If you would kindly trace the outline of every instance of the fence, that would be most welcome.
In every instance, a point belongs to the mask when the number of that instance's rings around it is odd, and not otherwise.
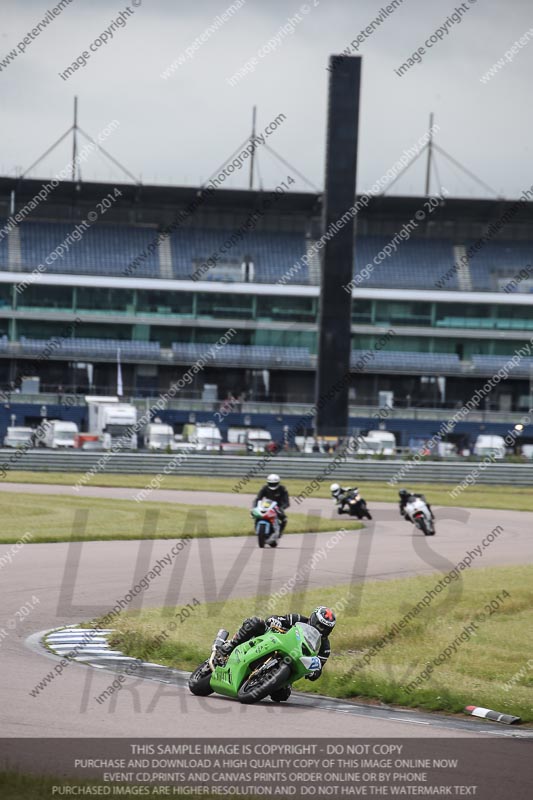
[[[324,469],[331,461],[331,457],[301,456],[297,457],[252,455],[238,456],[211,454],[192,454],[182,460],[180,465],[170,470],[170,474],[213,476],[241,478],[254,469],[253,486],[269,472],[275,471],[283,476],[283,480],[302,478],[312,478],[323,473]],[[80,473],[97,466],[104,453],[71,451],[31,450],[15,455],[15,450],[3,449],[0,453],[0,466],[8,464],[10,469],[30,471]],[[481,465],[476,462],[423,461],[413,465],[399,483],[411,486],[418,482],[459,483]],[[340,479],[354,483],[367,480],[386,481],[395,476],[407,462],[399,460],[350,459],[340,465],[331,475],[331,481]],[[134,474],[159,474],[169,462],[176,459],[176,453],[167,455],[145,452],[121,452],[109,456],[102,471],[109,473]],[[476,481],[481,484],[499,484],[533,486],[533,464],[484,463]],[[256,469],[265,458],[264,467]],[[5,480],[9,480],[9,471]]]

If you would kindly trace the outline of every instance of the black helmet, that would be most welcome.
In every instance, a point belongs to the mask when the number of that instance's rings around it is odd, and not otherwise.
[[[267,476],[267,485],[268,485],[270,489],[277,489],[280,483],[280,479],[279,475],[272,473]]]
[[[399,491],[399,495],[401,498],[405,498],[409,496],[410,494],[410,492],[406,489],[402,489]]]
[[[309,625],[316,628],[322,636],[327,636],[332,632],[336,623],[336,616],[332,609],[324,606],[321,606],[314,609],[309,618]]]

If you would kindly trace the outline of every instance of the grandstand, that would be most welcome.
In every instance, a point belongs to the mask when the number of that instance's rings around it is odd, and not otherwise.
[[[201,402],[205,385],[216,386],[221,401],[230,393],[254,403],[275,404],[289,415],[294,404],[314,402],[319,294],[318,256],[300,261],[321,235],[321,197],[311,193],[287,194],[264,212],[262,192],[219,190],[183,222],[184,213],[198,191],[173,187],[120,186],[122,196],[101,221],[89,225],[77,242],[68,236],[114,187],[106,184],[61,184],[47,201],[14,225],[11,211],[21,212],[40,189],[40,181],[0,179],[0,388],[9,389],[30,363],[45,392],[114,392],[117,354],[124,366],[124,391],[131,396],[154,396],[163,391],[231,327],[236,331],[230,343],[212,353],[207,364],[181,398]],[[387,257],[382,250],[424,204],[424,198],[375,197],[357,218],[352,315],[351,406],[376,405],[380,391],[392,392],[396,407],[456,408],[531,338],[533,319],[532,281],[520,279],[509,293],[504,287],[533,261],[532,203],[446,199]],[[530,405],[533,359],[523,358],[503,386],[494,391],[486,411],[517,413]],[[255,211],[261,212],[245,236],[231,239]],[[383,349],[375,346],[388,329],[395,334]],[[506,219],[498,235],[491,235],[491,224]],[[86,362],[94,364],[94,378],[89,386]],[[46,358],[41,358],[51,341],[55,342]]]

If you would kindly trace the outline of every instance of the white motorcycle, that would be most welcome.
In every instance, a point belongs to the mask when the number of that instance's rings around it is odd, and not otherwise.
[[[432,515],[425,502],[419,498],[414,498],[406,504],[404,510],[405,516],[427,536],[435,535],[435,524]]]

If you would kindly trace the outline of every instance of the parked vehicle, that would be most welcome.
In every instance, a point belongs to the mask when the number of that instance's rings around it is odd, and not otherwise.
[[[276,501],[269,500],[265,498],[258,501],[251,513],[255,523],[255,533],[257,537],[258,546],[263,549],[266,543],[271,547],[276,548],[280,537],[280,522],[277,510],[278,505]]]
[[[301,452],[309,454],[328,454],[335,450],[338,445],[338,437],[323,437],[317,438],[313,436],[294,436],[294,443],[297,449]]]
[[[223,453],[230,454],[241,455],[247,452],[245,445],[237,443],[222,442],[221,446],[221,450]]]
[[[7,428],[7,431],[3,441],[4,447],[14,448],[29,447],[33,445],[35,431],[29,427],[20,427],[12,426]]]
[[[310,454],[314,453],[319,452],[319,447],[316,438],[312,436],[294,436],[294,443],[297,449],[301,452]]]
[[[178,445],[174,438],[174,433],[171,425],[166,424],[159,422],[152,422],[145,427],[143,441],[145,449],[164,451],[169,449],[173,451],[178,449]]]
[[[70,421],[56,420],[48,420],[45,427],[43,444],[45,448],[58,449],[74,449],[76,446],[76,437],[78,433],[78,427],[76,423]]]
[[[264,634],[236,647],[228,657],[221,654],[218,648],[228,637],[228,631],[220,629],[214,641],[210,658],[203,662],[190,676],[189,689],[195,695],[205,697],[215,692],[222,695],[238,699],[243,705],[256,703],[318,670],[320,666],[318,655],[321,644],[321,635],[314,627],[301,622],[295,624],[287,633],[271,629]]]
[[[137,440],[137,410],[134,405],[120,402],[117,397],[102,397],[90,396],[86,398],[89,411],[89,433],[99,435],[107,433],[111,438],[111,446],[117,445],[122,449],[136,450],[138,445]]]
[[[394,456],[396,453],[396,439],[393,432],[382,430],[370,430],[366,436],[356,441],[357,447],[354,448],[357,454],[364,455],[377,455]]]
[[[436,531],[434,521],[426,503],[420,498],[415,498],[415,497],[405,505],[405,516],[427,536],[434,535]]]
[[[228,443],[233,444],[241,444],[248,452],[263,453],[267,451],[273,440],[270,432],[263,428],[259,428],[237,427],[233,426],[228,429]]]
[[[111,438],[108,433],[99,435],[95,434],[78,433],[75,439],[75,447],[82,450],[97,451],[107,450],[111,448]]]
[[[533,445],[529,444],[526,444],[522,445],[521,450],[523,456],[528,459],[533,459]]]
[[[437,445],[437,452],[438,456],[443,458],[452,457],[457,455],[457,446],[451,442],[439,442]]]
[[[474,455],[475,455],[481,458],[491,456],[496,459],[503,459],[506,454],[506,447],[504,438],[502,436],[494,435],[479,435],[474,446]]]
[[[218,452],[221,450],[222,436],[218,427],[212,422],[200,422],[195,424],[189,423],[183,426],[182,439],[178,446],[179,449],[185,449],[190,450],[192,444],[197,451],[214,451]]]

